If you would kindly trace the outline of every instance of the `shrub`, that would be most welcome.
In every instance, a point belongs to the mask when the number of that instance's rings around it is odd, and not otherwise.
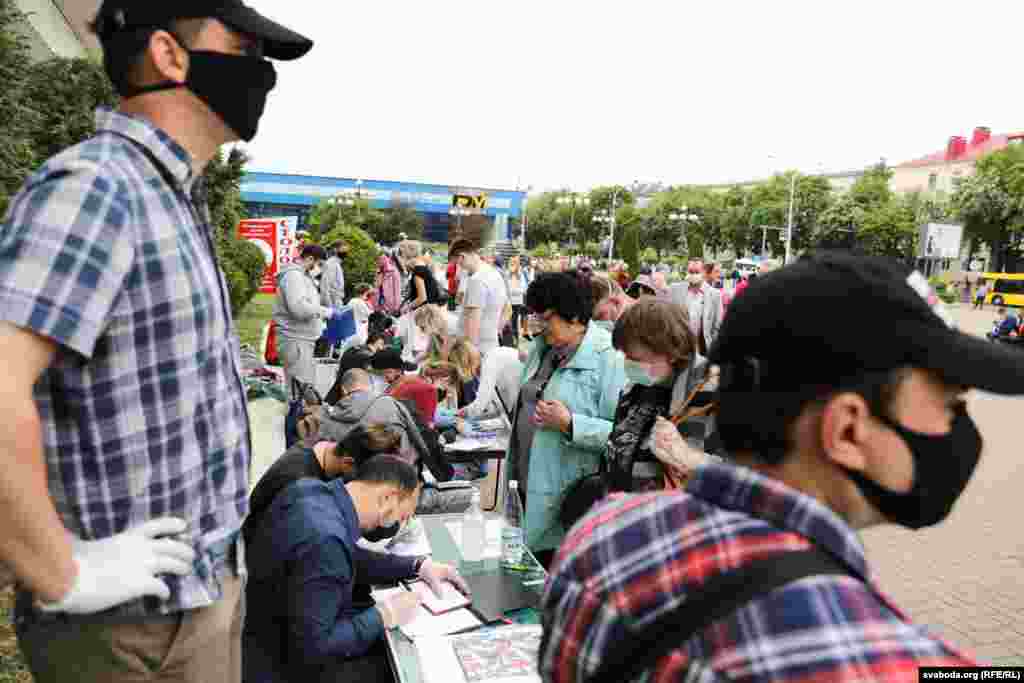
[[[368,284],[372,286],[375,280],[377,267],[377,260],[380,252],[375,243],[369,234],[357,227],[342,225],[331,230],[323,237],[320,243],[326,246],[339,239],[346,241],[350,248],[343,262],[346,290],[346,301],[355,295],[356,287],[361,284]]]
[[[218,238],[216,247],[218,261],[224,272],[229,292],[232,314],[237,317],[258,291],[265,271],[265,262],[261,250],[249,241],[231,237],[224,236]]]

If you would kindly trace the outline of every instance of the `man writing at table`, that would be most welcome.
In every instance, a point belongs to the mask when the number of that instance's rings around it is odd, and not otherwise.
[[[389,526],[411,515],[420,490],[416,469],[396,456],[380,455],[362,464],[353,481],[301,479],[278,493],[247,548],[250,574],[247,590],[247,613],[243,643],[244,682],[249,683],[282,683],[294,681],[370,681],[390,678],[383,638],[385,630],[410,622],[419,610],[419,597],[411,591],[368,608],[354,606],[351,591],[355,582],[390,583],[418,577],[427,582],[438,595],[445,580],[467,593],[469,589],[454,567],[435,563],[426,557],[406,558],[372,552],[356,545],[364,530]]]

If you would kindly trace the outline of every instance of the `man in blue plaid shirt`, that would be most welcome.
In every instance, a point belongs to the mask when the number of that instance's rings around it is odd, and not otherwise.
[[[239,681],[244,559],[239,530],[247,509],[250,434],[228,292],[216,259],[200,175],[221,144],[252,138],[276,76],[270,59],[296,59],[313,47],[309,40],[266,19],[237,0],[156,2],[105,0],[93,25],[104,49],[105,67],[123,100],[119,111],[99,110],[96,136],[48,160],[15,198],[0,230],[0,368],[7,419],[0,421],[0,561],[12,568],[22,586],[16,620],[20,646],[37,681]]]

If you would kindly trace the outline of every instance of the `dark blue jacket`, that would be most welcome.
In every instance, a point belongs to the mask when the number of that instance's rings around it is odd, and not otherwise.
[[[412,577],[415,559],[370,552],[356,545],[361,533],[354,505],[341,478],[328,483],[307,478],[289,485],[274,500],[258,528],[252,530],[251,544],[247,549],[249,576],[246,591],[246,615],[243,642],[244,683],[281,683],[286,681],[317,680],[326,667],[345,668],[345,660],[361,657],[385,634],[379,611],[369,605],[353,605],[352,590],[357,578],[364,583],[389,583]]]

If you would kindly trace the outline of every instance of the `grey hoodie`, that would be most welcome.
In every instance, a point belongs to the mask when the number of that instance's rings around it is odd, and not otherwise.
[[[273,314],[273,318],[277,325],[277,333],[280,337],[315,342],[321,337],[322,331],[320,296],[316,283],[300,264],[286,266],[277,276],[277,294]]]
[[[449,481],[452,477],[452,469],[450,465],[438,459],[438,455],[432,452],[426,443],[412,414],[394,398],[371,390],[358,392],[340,400],[335,406],[324,405],[320,411],[321,424],[317,437],[317,441],[329,441],[340,442],[356,425],[382,424],[395,430],[402,434],[401,450],[403,455],[426,465],[437,481]]]

